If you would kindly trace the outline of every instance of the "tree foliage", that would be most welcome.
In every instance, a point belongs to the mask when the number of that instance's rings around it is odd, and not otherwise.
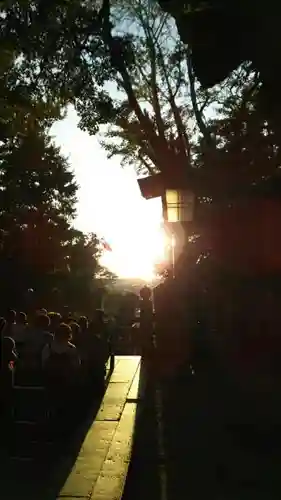
[[[92,235],[87,236],[73,228],[73,219],[76,213],[77,191],[78,187],[66,161],[52,142],[46,130],[38,126],[22,136],[3,143],[0,147],[0,217],[1,239],[0,266],[2,295],[7,306],[23,304],[27,289],[33,289],[37,301],[46,304],[58,301],[69,303],[75,307],[75,301],[80,304],[81,309],[92,300],[97,276],[102,276],[103,270],[98,263],[100,252],[98,239]],[[59,294],[52,291],[59,290]]]
[[[102,2],[100,10],[91,2],[80,3],[75,0],[66,3],[52,2],[47,6],[40,0],[29,3],[19,1],[3,2],[1,21],[1,40],[6,59],[1,68],[2,82],[7,94],[13,93],[18,96],[19,102],[16,108],[22,110],[28,94],[32,108],[41,101],[47,106],[51,102],[59,109],[66,102],[73,102],[81,118],[80,126],[95,134],[101,124],[111,124],[122,130],[125,149],[133,143],[140,165],[158,171],[180,164],[188,168],[190,145],[187,139],[186,126],[189,117],[184,104],[179,115],[177,99],[185,100],[180,83],[184,71],[179,53],[179,40],[168,41],[171,34],[170,21],[153,2],[127,2],[124,6],[115,2],[106,1]],[[133,23],[139,33],[122,28],[125,22],[123,15],[126,10],[127,24]],[[117,95],[115,88],[123,94],[120,100]],[[131,147],[131,159],[137,157]],[[157,92],[158,88],[162,87],[162,93]],[[147,13],[153,17],[151,22]],[[19,120],[24,121],[20,113]],[[146,41],[142,48],[144,37]]]
[[[86,235],[72,228],[75,214],[77,187],[74,177],[65,160],[49,138],[48,131],[54,121],[63,117],[65,103],[74,102],[79,105],[77,97],[83,95],[97,102],[105,95],[103,84],[110,72],[109,58],[100,35],[102,23],[94,2],[69,2],[36,0],[29,2],[23,0],[5,1],[0,6],[0,207],[1,249],[1,279],[2,293],[8,305],[22,304],[28,288],[33,290],[37,302],[51,301],[60,305],[68,301],[74,306],[79,303],[82,311],[93,299],[95,290],[103,286],[102,277],[113,278],[98,262],[101,251],[97,236]],[[95,68],[95,78],[89,93],[89,84],[91,77],[86,60],[89,54],[93,56]]]
[[[171,173],[184,172],[190,179],[193,175],[193,157],[192,150],[196,135],[201,134],[206,145],[210,145],[213,141],[207,126],[207,120],[204,112],[209,110],[218,91],[217,87],[212,91],[203,91],[195,81],[189,53],[179,39],[175,25],[171,17],[163,13],[151,0],[128,0],[124,2],[115,2],[112,15],[114,29],[108,33],[108,39],[118,36],[122,40],[126,39],[130,45],[130,61],[120,61],[115,57],[114,62],[117,72],[114,82],[119,92],[114,100],[115,115],[102,143],[111,156],[117,154],[121,156],[123,164],[132,163],[139,173]]]
[[[182,86],[184,71],[181,58],[177,56],[179,49],[178,43],[169,18],[159,10],[156,5],[148,1],[136,2],[130,0],[124,2],[116,2],[112,11],[114,28],[113,33],[121,38],[129,40],[131,61],[123,66],[116,76],[115,82],[120,94],[115,103],[116,115],[107,134],[107,140],[102,143],[111,155],[120,154],[124,163],[131,163],[141,172],[146,171],[153,173],[158,172],[165,168],[169,157],[173,156],[180,149],[183,161],[188,164],[189,146],[186,133],[188,114],[183,102],[184,94]],[[178,111],[180,102],[183,110]]]
[[[120,154],[124,163],[133,163],[138,171],[153,173],[160,172],[175,175],[180,171],[186,176],[192,189],[205,201],[230,196],[236,188],[249,185],[275,172],[279,135],[274,121],[261,106],[257,98],[267,78],[260,79],[262,70],[255,58],[242,55],[235,59],[221,34],[228,32],[228,43],[233,37],[226,18],[215,30],[219,12],[224,13],[227,6],[232,8],[231,15],[249,7],[251,2],[201,2],[192,1],[183,7],[181,2],[159,2],[169,15],[159,8],[158,3],[150,0],[138,0],[90,2],[52,2],[48,5],[38,0],[30,3],[19,1],[2,2],[1,29],[1,84],[7,97],[2,102],[5,132],[3,142],[9,143],[19,141],[19,130],[25,134],[30,130],[29,118],[37,112],[36,124],[42,120],[52,121],[66,102],[73,102],[80,117],[80,126],[93,134],[109,125],[103,144],[111,155]],[[207,74],[210,68],[220,73],[211,83],[220,83],[210,90],[199,87],[196,48]],[[189,23],[188,40],[183,37],[184,21]],[[228,50],[227,71],[220,64]],[[217,38],[220,38],[220,50],[214,49]],[[253,18],[257,20],[261,12],[259,7]],[[261,147],[260,160],[251,157],[258,154]],[[274,134],[274,145],[267,145]],[[207,24],[212,15],[216,22]],[[171,14],[176,19],[178,34]],[[264,131],[268,126],[271,130],[267,135]],[[11,108],[6,106],[10,96]],[[242,46],[246,50],[252,50],[250,46]],[[234,51],[241,45],[234,44]],[[202,57],[208,53],[208,61]],[[234,69],[226,80],[221,81]],[[266,157],[270,146],[272,152]],[[12,126],[18,131],[15,135]]]
[[[158,0],[158,4],[167,12],[175,18],[181,40],[189,47],[192,54],[192,61],[196,76],[205,88],[209,88],[216,84],[220,83],[242,64],[249,61],[253,70],[258,74],[261,85],[260,90],[256,97],[262,105],[268,116],[273,119],[275,128],[280,126],[280,100],[278,96],[281,78],[281,67],[280,62],[276,55],[281,49],[281,44],[278,31],[281,8],[279,3],[271,0],[265,4],[261,1],[247,0],[242,1],[234,0],[208,0],[203,2],[199,0],[191,0],[187,2],[183,0]]]
[[[49,1],[35,0],[28,2],[23,0],[5,1],[1,2],[1,50],[3,57],[1,64],[1,72],[5,79],[8,88],[28,90],[31,97],[38,96],[43,99],[50,97],[53,101],[57,93],[57,99],[67,99],[72,98],[76,91],[82,89],[87,82],[88,72],[83,70],[88,67],[84,57],[91,52],[100,63],[96,67],[96,78],[97,84],[102,84],[107,73],[108,60],[106,59],[100,35],[102,24],[98,11],[100,2],[80,2],[76,0],[65,2],[58,0]],[[84,74],[86,80],[82,79]]]
[[[91,2],[80,3],[74,0],[62,4],[58,1],[49,3],[47,10],[45,3],[39,0],[29,3],[18,1],[2,3],[1,39],[5,60],[0,65],[3,85],[7,94],[14,93],[12,101],[18,98],[16,109],[22,123],[34,113],[34,109],[25,110],[26,96],[29,96],[29,105],[37,110],[36,103],[43,103],[47,108],[43,112],[51,111],[48,106],[50,102],[58,111],[65,102],[73,101],[81,118],[80,126],[95,134],[101,124],[111,124],[122,132],[121,143],[126,150],[129,162],[136,159],[141,166],[154,171],[169,170],[173,164],[190,168],[190,147],[187,132],[190,110],[185,98],[188,91],[182,84],[186,74],[188,60],[183,51],[183,47],[171,24],[171,20],[151,1],[128,1],[124,4],[106,1],[100,2],[101,8]],[[123,95],[119,100],[116,89]],[[199,113],[201,128],[204,123]],[[110,131],[114,138],[116,129]]]
[[[275,60],[274,53],[280,45],[278,34],[278,19],[280,15],[280,5],[276,2],[270,0],[265,7],[262,1],[246,0],[242,2],[235,0],[208,0],[203,2],[199,0],[191,0],[187,2],[183,0],[158,0],[158,4],[167,12],[175,18],[182,41],[191,48],[194,67],[197,76],[204,86],[208,87],[221,82],[235,69],[239,67],[241,63],[250,61],[254,69],[261,73],[261,79],[265,84],[271,80],[274,72],[280,67],[279,63]]]
[[[251,156],[256,153],[253,148],[247,157],[249,165],[245,167],[245,160],[240,157],[239,145],[232,131],[229,138],[231,145],[226,146],[226,122],[230,128],[246,126],[241,122],[238,126],[236,115],[250,121],[247,126],[251,129],[251,136],[259,131],[253,128],[256,119],[259,124],[266,123],[266,116],[261,107],[256,104],[256,96],[260,89],[259,77],[250,63],[245,63],[232,73],[230,77],[221,84],[208,91],[202,89],[196,80],[193,69],[190,50],[180,40],[172,19],[148,0],[128,0],[124,2],[116,2],[112,13],[114,28],[112,33],[124,38],[130,39],[131,63],[120,62],[115,82],[119,90],[118,98],[114,101],[116,115],[103,143],[110,155],[120,154],[124,163],[132,163],[139,172],[148,172],[152,174],[159,172],[175,175],[179,172],[189,180],[189,185],[199,197],[199,201],[204,203],[229,196],[236,190],[247,189],[250,181],[255,182],[263,175],[269,175],[271,167],[264,155],[260,155],[259,168]],[[243,146],[247,147],[247,137]],[[259,145],[258,134],[255,139]]]

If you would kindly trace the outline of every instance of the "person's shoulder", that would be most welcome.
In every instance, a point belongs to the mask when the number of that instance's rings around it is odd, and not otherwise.
[[[69,356],[75,364],[80,364],[80,359],[78,351],[75,345],[69,342],[68,345],[69,349],[68,350],[68,354]]]
[[[76,356],[78,352],[76,346],[73,344],[69,342],[68,345],[68,353],[72,355]]]

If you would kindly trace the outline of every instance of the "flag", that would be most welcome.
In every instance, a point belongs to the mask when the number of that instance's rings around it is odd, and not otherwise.
[[[102,238],[101,241],[102,245],[104,250],[111,252],[112,252],[112,248],[111,247],[106,240]]]

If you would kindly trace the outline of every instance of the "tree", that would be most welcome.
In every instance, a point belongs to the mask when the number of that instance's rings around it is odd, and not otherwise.
[[[126,9],[135,24],[139,24],[146,37],[145,51],[141,50],[140,37],[135,37],[128,33],[118,33],[116,19],[120,5],[113,1],[110,15],[110,1],[103,1],[99,11],[93,3],[83,3],[74,0],[70,3],[62,4],[52,1],[47,10],[42,2],[3,2],[0,22],[3,59],[0,69],[2,70],[2,85],[11,102],[12,109],[19,114],[19,120],[24,121],[32,115],[38,101],[45,104],[45,112],[50,112],[48,103],[53,102],[57,111],[67,102],[73,102],[81,117],[81,126],[95,134],[101,124],[123,122],[124,134],[134,135],[134,130],[126,131],[126,120],[132,121],[133,114],[137,126],[141,128],[144,137],[137,137],[149,151],[149,164],[160,170],[175,162],[175,154],[177,157],[176,164],[187,164],[189,149],[182,115],[181,120],[175,104],[180,93],[164,66],[168,62],[178,85],[183,71],[176,41],[172,51],[167,50],[167,43],[163,44],[164,37],[172,33],[169,26],[169,34],[167,28],[170,22],[152,2],[127,2]],[[155,118],[141,107],[139,102],[144,96],[135,96],[133,80],[139,78],[140,62],[146,58],[145,76],[147,81],[149,65],[152,71],[153,105],[157,112]],[[103,84],[109,81],[126,93],[126,109]],[[155,95],[156,86],[160,81],[166,92],[166,96],[161,99]],[[149,22],[145,9],[152,15],[155,22],[154,26]],[[175,127],[170,123],[169,108],[175,122]],[[148,157],[140,152],[142,165]],[[166,104],[165,116],[161,116],[161,107]],[[137,66],[135,62],[137,51],[140,52]],[[30,104],[32,109],[26,110],[26,100]],[[131,130],[135,123],[129,123]],[[163,126],[168,128],[165,135]],[[115,16],[115,21],[111,18],[111,14]]]
[[[65,103],[76,101],[81,94],[98,102],[105,94],[102,85],[112,70],[100,33],[102,22],[94,3],[66,2],[53,1],[46,6],[42,1],[24,2],[20,1],[1,2],[0,21],[0,38],[1,42],[0,59],[0,167],[1,171],[0,188],[0,226],[2,230],[1,270],[3,289],[11,289],[11,295],[6,295],[7,303],[20,302],[26,287],[33,287],[39,300],[49,300],[51,289],[57,290],[54,295],[59,302],[64,301],[79,282],[87,301],[94,288],[104,286],[103,277],[112,278],[111,274],[97,264],[99,249],[98,240],[74,230],[72,226],[75,208],[77,186],[65,160],[50,141],[48,131],[54,120],[62,117]],[[80,253],[80,271],[70,270],[69,263],[75,251]],[[92,56],[94,80],[87,70],[87,53]],[[94,276],[98,277],[95,283]]]
[[[10,144],[3,144],[0,148],[0,226],[4,233],[4,239],[1,258],[1,284],[6,289],[8,282],[12,294],[16,295],[17,290],[20,296],[25,290],[31,287],[38,291],[43,290],[53,272],[65,265],[65,258],[63,244],[69,237],[70,224],[75,214],[75,210],[77,187],[73,174],[69,169],[65,159],[60,155],[59,151],[51,142],[49,136],[40,127]]]
[[[10,99],[8,101],[15,111],[20,113],[27,103],[30,112],[34,102],[52,103],[57,106],[61,106],[71,101],[81,94],[88,95],[89,99],[97,100],[105,94],[102,85],[110,73],[109,56],[105,49],[100,33],[102,28],[102,19],[99,13],[99,2],[86,2],[82,3],[77,0],[66,2],[54,0],[47,3],[40,0],[29,2],[18,0],[9,1],[5,0],[1,2],[0,15],[0,42],[1,46],[0,61],[0,85],[5,91],[0,102],[2,117],[7,104],[6,93]],[[89,92],[89,76],[87,58],[90,53],[94,67],[95,79],[95,85],[91,85],[91,96]]]
[[[281,148],[281,141],[280,132],[274,125],[274,120],[270,121],[250,89],[245,88],[240,96],[228,96],[222,104],[220,115],[215,117],[212,124],[213,131],[216,137],[216,145],[209,166],[210,175],[209,196],[200,203],[197,207],[196,219],[193,225],[193,231],[203,237],[197,239],[195,247],[199,254],[208,242],[203,236],[210,236],[212,225],[219,214],[225,214],[230,206],[238,200],[245,202],[256,196],[264,198],[280,198],[281,192],[281,181],[280,170],[281,158],[280,154]],[[199,169],[204,169],[206,159],[199,140],[197,148],[196,162]],[[216,188],[215,181],[223,186],[223,190]],[[264,235],[261,234],[261,242]]]
[[[153,174],[161,172],[171,178],[179,173],[179,183],[185,177],[202,202],[227,196],[232,191],[230,170],[227,166],[228,159],[221,155],[222,150],[217,127],[218,119],[222,120],[226,118],[227,108],[230,104],[242,112],[245,101],[253,100],[260,87],[259,79],[249,63],[242,64],[223,84],[205,92],[195,80],[189,48],[184,46],[178,36],[174,25],[170,17],[159,10],[156,5],[147,0],[128,0],[121,3],[116,2],[112,10],[114,27],[113,34],[108,33],[108,38],[118,35],[122,41],[127,37],[130,49],[130,61],[114,59],[118,71],[115,82],[119,90],[118,97],[114,101],[115,116],[102,144],[111,155],[117,154],[121,155],[123,163],[132,163],[139,172]],[[82,114],[82,125],[86,123],[86,116]],[[267,173],[268,163],[264,162],[264,172]],[[226,186],[226,175],[230,181]],[[219,153],[221,161],[217,161]]]
[[[161,11],[148,0],[143,5],[136,1],[138,21],[144,16],[143,28],[148,19],[144,7],[148,8],[155,20],[154,33],[151,25],[147,24],[146,34],[147,38],[146,50],[150,59],[153,85],[153,106],[158,108],[155,117],[140,105],[139,96],[135,95],[133,80],[138,78],[139,65],[135,65],[136,50],[140,49],[140,41],[129,33],[119,34],[116,30],[117,26],[110,14],[116,16],[120,7],[116,2],[112,4],[111,14],[109,1],[103,1],[99,11],[92,2],[82,3],[74,0],[70,3],[62,4],[52,1],[47,10],[43,2],[36,1],[31,4],[24,2],[3,2],[2,15],[0,19],[2,51],[5,56],[2,63],[2,82],[14,105],[17,98],[21,104],[29,95],[32,106],[38,101],[48,104],[52,99],[59,109],[65,102],[73,102],[81,118],[81,126],[92,133],[96,133],[100,125],[122,121],[125,134],[134,135],[132,128],[136,125],[144,136],[136,138],[149,152],[149,156],[140,152],[142,162],[149,160],[149,164],[160,170],[167,169],[172,164],[189,166],[189,147],[182,115],[180,119],[176,104],[178,90],[172,85],[173,80],[164,68],[168,61],[176,79],[180,81],[182,70],[180,62],[176,59],[169,61],[169,55],[162,42],[167,23],[167,16],[161,17]],[[103,84],[108,81],[125,91],[127,102],[125,108]],[[155,98],[155,85],[160,83],[169,91],[165,98]],[[165,116],[161,116],[161,107],[167,98]],[[126,9],[130,8],[133,15],[134,2],[128,2]],[[169,122],[169,112],[172,112],[175,126]],[[161,42],[157,42],[156,28],[160,32]],[[138,59],[147,58],[143,50]],[[22,104],[15,105],[17,111]],[[146,78],[149,64],[147,59]],[[126,132],[127,124],[131,130]],[[176,55],[177,47],[172,50]],[[168,128],[163,132],[163,126]]]
[[[111,124],[109,135],[116,143],[107,145],[110,154],[121,153],[124,159],[151,173],[161,172],[168,176],[184,175],[188,179],[190,187],[202,197],[221,186],[217,181],[221,171],[214,168],[217,152],[215,130],[207,113],[203,115],[203,110],[210,111],[210,103],[224,99],[239,89],[238,75],[243,72],[254,96],[258,95],[261,87],[258,73],[252,69],[252,64],[245,63],[224,83],[208,92],[201,88],[196,80],[191,59],[194,55],[192,43],[186,48],[178,36],[170,18],[159,9],[156,3],[149,0],[128,1],[124,4],[116,1],[103,0],[100,10],[91,3],[80,4],[74,0],[69,4],[51,3],[47,13],[44,9],[44,3],[35,1],[34,5],[19,2],[3,3],[4,14],[1,18],[3,47],[8,55],[0,65],[5,68],[3,79],[7,92],[15,92],[21,96],[31,95],[32,104],[43,101],[47,106],[52,96],[56,95],[58,109],[69,100],[73,102],[81,118],[80,126],[95,134],[101,125]],[[194,0],[188,13],[191,17],[207,13],[205,7],[198,11]],[[201,160],[197,161],[198,150],[195,146],[199,136]],[[116,144],[117,137],[121,141]]]
[[[249,94],[245,87],[240,99],[233,100],[228,97],[223,104],[220,116],[214,120],[212,125],[216,140],[216,148],[213,158],[216,166],[213,170],[224,186],[226,198],[230,199],[237,196],[248,195],[252,192],[265,189],[273,182],[279,183],[281,158],[280,154],[281,142],[280,132],[276,130],[273,124],[262,111],[252,93]],[[200,168],[200,163],[205,161],[199,144],[197,160]],[[214,200],[216,193],[211,193]]]
[[[189,47],[192,54],[192,61],[196,76],[205,89],[221,82],[243,63],[250,61],[253,71],[257,73],[262,84],[257,97],[263,105],[269,115],[275,118],[275,127],[280,126],[280,101],[277,97],[279,92],[281,77],[281,66],[275,55],[281,48],[280,38],[278,33],[281,8],[279,4],[271,0],[265,6],[264,2],[251,0],[240,1],[234,0],[209,0],[204,2],[197,0],[183,1],[157,0],[163,9],[175,18],[181,40]]]
[[[66,271],[61,273],[61,287],[65,301],[65,303],[69,305],[70,309],[90,314],[96,306],[100,308],[101,294],[106,292],[108,284],[112,284],[116,277],[108,270],[99,264],[99,259],[102,254],[102,246],[98,237],[95,233],[85,234],[74,229],[71,234],[72,238],[68,243],[66,249],[66,256],[67,266]]]
[[[160,11],[157,6],[146,0],[137,2],[129,0],[124,3],[115,3],[113,10],[114,33],[117,33],[121,40],[127,38],[132,61],[124,64],[120,68],[116,76],[115,81],[119,91],[119,99],[115,101],[115,115],[112,121],[112,125],[106,135],[111,141],[106,140],[102,143],[111,155],[118,154],[122,156],[123,163],[131,163],[141,172],[155,173],[167,169],[167,164],[177,155],[177,162],[181,161],[188,167],[190,146],[186,131],[189,112],[188,105],[184,104],[184,94],[183,83],[185,76],[184,62],[179,55],[180,48],[172,25],[168,16]],[[170,44],[167,43],[167,37],[170,37]]]
[[[134,165],[138,172],[153,174],[160,172],[166,175],[184,174],[190,181],[190,185],[195,182],[192,150],[197,133],[202,134],[205,144],[209,146],[214,142],[209,131],[204,113],[210,106],[219,89],[207,92],[201,90],[195,81],[189,55],[178,36],[173,22],[170,17],[157,8],[156,4],[147,0],[128,0],[124,2],[115,2],[112,14],[113,30],[109,25],[105,36],[112,55],[112,63],[117,73],[113,80],[119,92],[112,102],[112,110],[111,125],[105,134],[105,140],[101,141],[110,156],[117,154],[121,156],[123,164],[129,163]],[[81,110],[81,125],[86,128],[88,111]],[[115,44],[118,39],[121,53],[115,50]],[[127,57],[121,57],[122,50],[126,50]]]
[[[235,69],[239,67],[242,62],[251,61],[254,69],[261,73],[261,80],[265,83],[271,79],[274,71],[276,79],[276,73],[280,65],[275,59],[273,55],[280,46],[280,41],[278,35],[278,21],[280,14],[280,7],[277,3],[270,0],[265,7],[262,1],[246,0],[242,2],[235,0],[208,0],[204,2],[200,0],[191,0],[187,2],[183,0],[174,1],[170,0],[158,0],[159,5],[167,12],[175,18],[181,39],[192,51],[192,57],[196,75],[204,86],[208,87],[221,82]]]
[[[8,305],[21,304],[28,288],[32,288],[37,301],[47,305],[52,301],[52,290],[58,289],[60,301],[67,302],[72,293],[72,305],[80,300],[89,301],[94,291],[95,285],[94,277],[101,276],[104,270],[98,265],[98,258],[100,254],[98,238],[76,231],[72,226],[76,211],[77,191],[78,187],[66,161],[52,142],[46,131],[39,127],[14,141],[4,144],[0,148],[0,226],[2,233],[0,256],[0,267],[2,294]]]
[[[47,3],[37,0],[30,2],[4,0],[1,4],[0,31],[1,52],[0,63],[1,108],[1,116],[6,116],[6,108],[12,106],[14,113],[19,112],[18,121],[24,121],[21,115],[25,108],[25,118],[34,112],[34,104],[39,100],[46,106],[40,112],[50,114],[49,103],[54,103],[57,112],[66,102],[73,102],[82,116],[82,126],[96,133],[99,126],[117,118],[113,99],[106,82],[115,80],[117,72],[123,81],[122,85],[128,96],[128,108],[137,111],[128,78],[128,68],[133,66],[132,37],[112,30],[113,24],[112,15],[116,9],[116,0],[107,0],[81,3],[77,0],[63,3],[57,0]],[[265,90],[268,98],[274,96],[275,104],[280,82],[278,58],[272,56],[279,44],[278,32],[279,6],[271,1],[265,10],[263,3],[249,0],[243,2],[214,0],[203,2],[196,0],[190,2],[159,0],[161,7],[175,18],[183,46],[188,45],[187,51],[190,70],[192,60],[194,71],[205,88],[221,82],[243,62],[250,61],[262,84],[259,95]],[[155,139],[152,134],[153,124],[138,111],[138,116],[146,130],[151,132],[152,149],[161,149],[161,137]],[[148,0],[145,5],[149,11],[158,10],[158,3]],[[139,0],[131,3],[139,10]],[[26,109],[27,101],[31,103],[31,108]],[[201,115],[196,113],[197,123]],[[274,113],[275,106],[269,112]]]

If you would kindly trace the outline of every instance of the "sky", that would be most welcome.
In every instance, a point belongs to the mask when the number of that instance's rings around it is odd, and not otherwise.
[[[77,210],[77,217],[75,221],[75,226],[82,231],[96,233],[99,237],[103,237],[112,248],[112,252],[105,252],[100,262],[105,265],[122,278],[141,278],[149,280],[152,278],[154,261],[162,258],[164,249],[161,227],[161,203],[159,199],[149,200],[143,199],[138,187],[136,175],[133,169],[129,167],[125,169],[121,167],[117,157],[108,159],[97,138],[78,128],[78,117],[74,109],[70,107],[66,118],[54,124],[50,132],[54,140],[68,160],[71,168],[74,172],[79,188]]]

